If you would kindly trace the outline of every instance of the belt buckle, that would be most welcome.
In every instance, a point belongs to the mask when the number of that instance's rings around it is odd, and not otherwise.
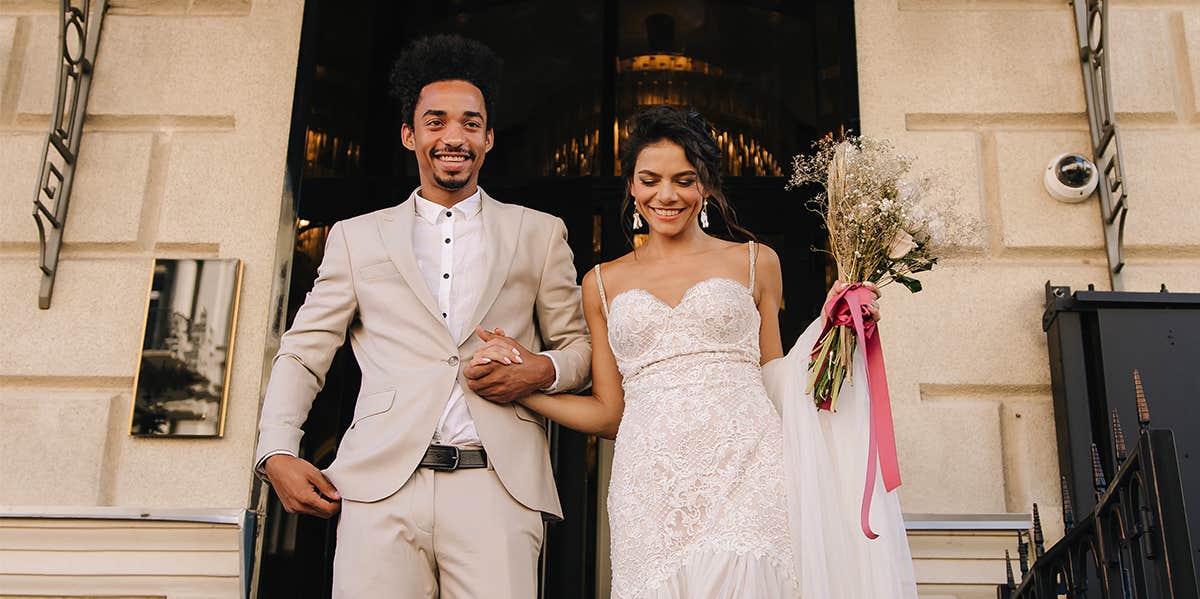
[[[449,467],[440,466],[432,466],[431,469],[438,471],[448,472],[457,470],[460,462],[461,456],[460,448],[456,446],[435,446],[444,449],[448,449],[452,451],[453,461]]]

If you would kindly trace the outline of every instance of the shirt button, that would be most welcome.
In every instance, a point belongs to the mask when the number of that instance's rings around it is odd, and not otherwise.
[[[448,316],[446,312],[443,312],[442,314],[443,318],[447,318]]]
[[[450,274],[448,273],[444,273],[443,276],[444,279],[446,279],[450,278]]]
[[[450,211],[447,211],[446,214],[447,217],[452,217],[453,215],[454,214]]]
[[[451,243],[451,239],[449,238],[447,238],[443,241],[447,244]]]
[[[460,360],[458,356],[451,356],[446,360],[447,364],[453,367],[458,365]]]

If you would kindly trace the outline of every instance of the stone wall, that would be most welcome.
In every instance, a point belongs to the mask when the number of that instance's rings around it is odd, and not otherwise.
[[[273,314],[269,299],[278,279],[276,264],[285,159],[303,5],[295,0],[113,0],[104,22],[78,167],[51,309],[37,309],[39,283],[37,229],[31,214],[38,166],[52,108],[57,64],[57,1],[0,0],[0,340],[0,506],[29,506],[24,512],[71,511],[60,506],[117,506],[142,509],[246,508],[251,480],[248,470],[254,442],[264,355]],[[133,438],[128,433],[152,263],[155,258],[241,258],[245,268],[224,438],[196,440]],[[26,541],[8,529],[0,538],[0,589],[33,577],[49,587],[19,587],[30,594],[76,594],[86,587],[21,568],[39,562],[20,552]],[[238,576],[237,558],[205,561],[204,576]],[[185,580],[179,591],[160,584],[153,595],[207,594]],[[143,595],[149,588],[134,583],[104,592]],[[137,568],[118,567],[119,554],[112,554],[113,572],[138,576]],[[171,574],[170,562],[159,562],[152,574],[158,578]],[[95,553],[85,569],[97,569],[103,555]],[[37,521],[14,524],[27,532]],[[96,550],[112,545],[99,539]]]
[[[1062,532],[1055,438],[1046,343],[1041,324],[1045,283],[1109,289],[1099,206],[1094,198],[1075,206],[1056,202],[1041,188],[1042,170],[1055,154],[1072,151],[1091,155],[1072,6],[1061,0],[859,0],[855,9],[863,132],[892,139],[901,150],[919,156],[919,169],[940,172],[958,189],[960,209],[986,226],[978,245],[921,277],[926,291],[913,296],[899,287],[885,293],[886,317],[882,324],[905,484],[900,491],[905,512],[934,513],[1027,512],[1035,500],[1046,518],[1050,541]],[[1126,237],[1125,290],[1154,291],[1164,282],[1171,291],[1200,292],[1200,210],[1195,209],[1196,186],[1188,180],[1200,151],[1200,4],[1181,0],[1114,0],[1110,14],[1113,91],[1123,143],[1130,208]],[[924,570],[922,596],[994,596],[990,590],[942,578],[941,569]],[[1001,560],[990,568],[997,583],[1004,576]]]
[[[172,510],[187,517],[215,508],[240,513],[247,507],[265,347],[271,338],[271,294],[281,277],[276,268],[284,171],[302,11],[299,0],[113,0],[104,23],[52,307],[38,311],[37,227],[30,215],[58,68],[58,0],[0,0],[0,435],[0,593],[6,597],[92,597],[235,597],[247,574],[240,557],[241,536],[236,525],[137,521],[140,511]],[[133,438],[128,433],[152,264],[155,258],[240,258],[245,264],[224,438],[194,440]],[[106,520],[109,511],[134,518]]]

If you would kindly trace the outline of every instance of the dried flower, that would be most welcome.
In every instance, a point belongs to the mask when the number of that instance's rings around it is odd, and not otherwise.
[[[917,245],[912,235],[905,230],[898,230],[888,248],[888,258],[892,260],[897,260],[902,258],[908,254],[911,250],[915,249]]]
[[[921,283],[910,275],[931,269],[946,249],[967,244],[976,237],[974,224],[967,219],[949,218],[951,203],[931,201],[929,192],[936,186],[933,177],[907,178],[912,159],[895,151],[890,142],[874,138],[852,136],[839,140],[827,136],[814,144],[814,154],[794,157],[789,189],[811,183],[819,184],[823,189],[809,204],[820,215],[829,234],[829,250],[836,264],[840,281],[848,282],[872,282],[881,287],[894,282],[902,284],[912,292],[921,291]],[[814,349],[810,384],[818,407],[833,409],[843,378],[850,372],[855,340],[852,334],[834,329],[820,340]]]

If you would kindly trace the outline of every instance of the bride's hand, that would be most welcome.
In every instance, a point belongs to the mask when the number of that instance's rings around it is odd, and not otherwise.
[[[878,288],[874,283],[868,282],[864,282],[860,284],[873,293],[873,299],[866,307],[873,321],[878,322],[882,319],[878,301],[881,295]],[[828,292],[825,301],[826,303],[843,290],[850,285],[836,280]]]
[[[508,403],[526,396],[536,391],[549,388],[556,379],[556,369],[552,359],[544,355],[531,352],[515,340],[506,336],[501,329],[485,330],[477,327],[476,334],[483,343],[476,351],[463,373],[467,379],[468,387],[484,399],[498,403]]]
[[[499,364],[510,365],[514,363],[523,363],[519,344],[504,335],[503,330],[497,328],[491,331],[477,330],[477,333],[485,343],[476,349],[468,366],[480,366],[495,362]]]

